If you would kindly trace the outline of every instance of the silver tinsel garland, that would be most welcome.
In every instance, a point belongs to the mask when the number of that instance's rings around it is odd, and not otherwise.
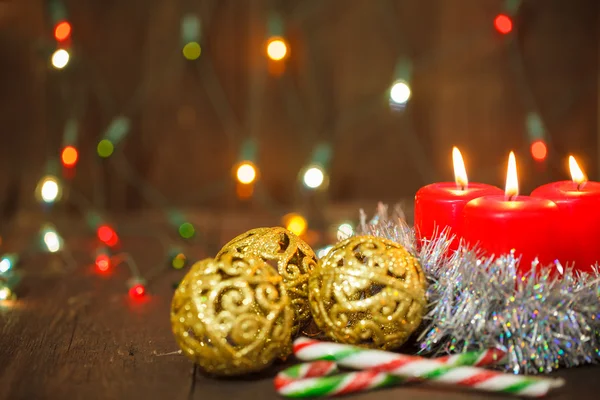
[[[429,310],[424,320],[424,328],[418,338],[421,353],[434,356],[496,346],[507,350],[506,369],[513,372],[526,374],[547,373],[559,367],[570,367],[600,361],[600,273],[597,267],[591,274],[577,272],[557,264],[542,268],[533,263],[532,272],[523,278],[517,276],[518,259],[513,253],[495,257],[488,257],[462,244],[451,256],[445,255],[453,239],[443,232],[438,239],[425,242],[418,246],[413,230],[407,224],[402,212],[398,207],[389,215],[387,207],[380,204],[376,216],[369,220],[361,209],[361,221],[356,233],[383,237],[401,244],[419,258],[429,281],[428,294]],[[562,273],[550,273],[556,268]]]

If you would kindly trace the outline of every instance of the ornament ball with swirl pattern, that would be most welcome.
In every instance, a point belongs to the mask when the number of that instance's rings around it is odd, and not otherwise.
[[[418,327],[426,309],[426,279],[417,259],[408,252],[404,247],[389,240],[372,236],[355,236],[336,244],[321,260],[309,279],[309,301],[314,320],[319,328],[332,339],[343,343],[383,349],[392,349],[400,347]]]
[[[171,322],[174,335],[184,354],[194,361],[207,373],[220,376],[232,376],[258,371],[267,367],[277,358],[288,356],[291,352],[292,327],[294,314],[283,280],[275,268],[256,256],[224,254],[214,259],[206,259],[193,265],[176,290],[171,304]]]
[[[317,263],[316,255],[309,245],[303,240],[287,229],[280,227],[270,227],[268,228],[256,228],[239,235],[223,246],[217,255],[229,254],[241,256],[248,255],[256,256],[276,268],[283,281],[285,287],[295,313],[293,332],[294,337],[309,321],[311,316],[308,301],[308,279]]]

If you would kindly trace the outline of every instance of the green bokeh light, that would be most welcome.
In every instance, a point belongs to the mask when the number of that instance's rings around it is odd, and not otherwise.
[[[114,151],[114,146],[112,142],[106,139],[103,139],[98,143],[97,150],[99,156],[105,158],[107,158],[111,156]]]
[[[201,54],[201,48],[199,43],[197,42],[190,42],[186,44],[185,45],[182,51],[185,58],[189,60],[195,60],[199,58]]]
[[[175,269],[183,269],[186,264],[186,258],[184,254],[180,253],[172,259],[172,267]]]
[[[181,224],[179,228],[179,233],[182,238],[188,239],[194,236],[195,232],[195,228],[194,227],[191,223],[186,222],[182,224]]]

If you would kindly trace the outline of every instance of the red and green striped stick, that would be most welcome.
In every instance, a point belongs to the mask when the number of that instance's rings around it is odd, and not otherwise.
[[[453,360],[454,365],[447,365],[443,361],[376,350],[365,349],[347,345],[323,342],[300,337],[294,343],[294,351],[297,357],[303,360],[318,360],[335,362],[341,366],[363,370],[342,375],[304,379],[303,382],[295,381],[279,387],[279,393],[290,397],[319,396],[338,394],[395,384],[407,380],[428,380],[468,387],[480,390],[535,397],[544,396],[550,389],[562,386],[565,382],[561,380],[511,375],[464,365],[470,360],[473,365],[484,360],[486,355],[475,356],[468,353],[456,356],[448,357],[445,361]],[[387,379],[388,375],[393,375],[396,380]]]
[[[407,381],[406,379],[383,372],[369,370],[354,372],[331,376],[334,373],[338,371],[336,363],[332,361],[318,361],[310,363],[298,364],[279,373],[275,379],[275,386],[278,392],[287,397],[329,396],[338,395],[394,385]],[[437,360],[447,365],[474,365],[479,366],[497,363],[503,359],[506,353],[499,349],[490,349],[485,351],[466,353],[438,358]]]
[[[309,370],[314,369],[313,364],[322,363],[328,363],[333,365],[333,371],[337,370],[334,362],[326,361],[318,361],[314,363],[300,364],[281,372],[275,379],[275,387],[278,393],[284,396],[295,398],[332,396],[345,394],[398,384],[406,381],[406,379],[385,373],[372,370],[368,370],[332,375],[307,375],[303,379],[300,373],[296,379],[292,376],[298,371],[288,371],[297,367]]]

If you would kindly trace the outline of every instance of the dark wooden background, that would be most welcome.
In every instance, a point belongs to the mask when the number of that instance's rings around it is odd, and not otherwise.
[[[156,207],[123,172],[122,160],[130,165],[137,181],[149,183],[174,205],[185,207],[236,207],[231,171],[244,138],[256,137],[263,190],[278,204],[291,209],[304,202],[296,177],[318,141],[330,140],[334,148],[327,201],[339,202],[409,199],[421,185],[437,180],[451,179],[450,146],[459,145],[465,155],[472,180],[503,185],[507,152],[514,148],[518,153],[523,193],[550,179],[566,178],[565,155],[572,152],[580,157],[590,177],[598,179],[598,3],[593,0],[524,1],[515,23],[517,34],[505,38],[493,30],[493,17],[502,10],[503,1],[458,0],[304,1],[229,0],[211,1],[138,0],[122,1],[65,1],[73,28],[73,59],[64,71],[54,71],[47,60],[53,44],[50,21],[42,0],[0,2],[0,125],[0,198],[8,215],[16,209],[37,209],[33,191],[49,158],[58,154],[66,118],[78,117],[81,159],[72,186],[101,207],[116,210]],[[264,48],[268,10],[277,8],[285,19],[291,54],[282,78],[267,75]],[[412,100],[404,112],[390,111],[387,95],[398,56],[407,55],[413,62]],[[197,62],[186,62],[180,54],[180,17],[187,11],[197,12],[204,22],[203,53]],[[132,118],[132,129],[111,160],[100,161],[95,155],[95,146],[111,120],[120,114]],[[535,164],[529,155],[525,116],[536,109],[546,125],[550,152],[545,168]],[[266,207],[259,200],[254,207]]]

